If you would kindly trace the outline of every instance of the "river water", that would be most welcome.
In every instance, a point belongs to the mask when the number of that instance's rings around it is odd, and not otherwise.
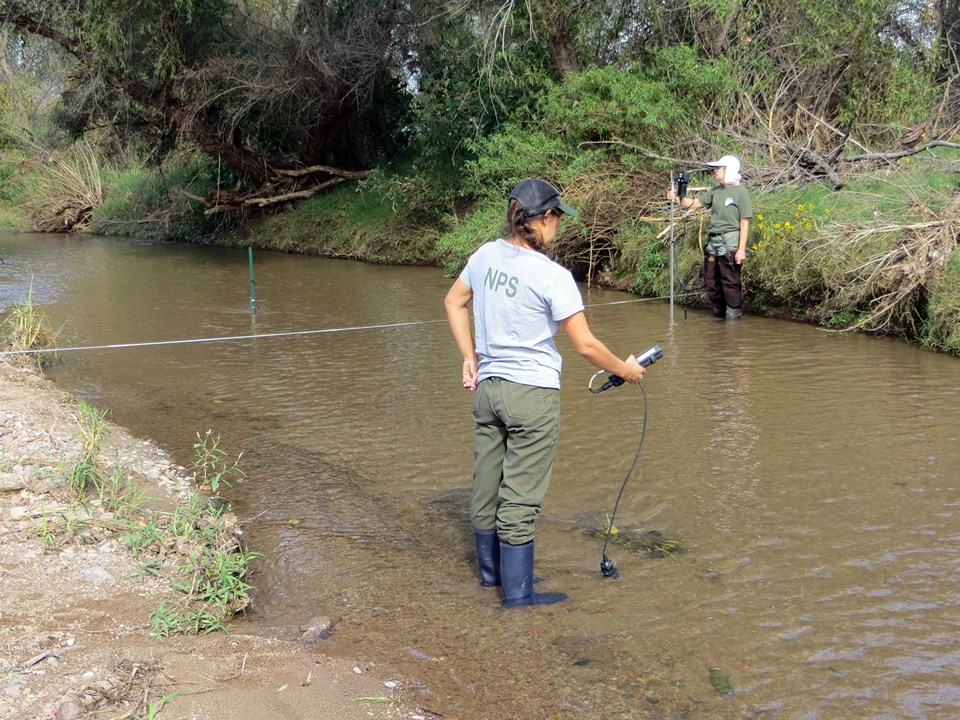
[[[637,449],[644,417],[644,394],[629,385],[595,396],[586,391],[593,370],[558,336],[565,359],[561,445],[537,534],[537,570],[544,590],[569,593],[568,602],[541,608],[502,610],[497,591],[477,586],[467,511],[472,455],[471,393],[459,388],[460,362],[441,309],[450,280],[437,269],[377,266],[338,260],[255,252],[257,312],[251,315],[247,251],[88,237],[2,235],[0,241],[0,308],[32,296],[61,329],[62,345],[74,347],[330,330],[278,337],[67,352],[49,375],[63,388],[110,412],[108,418],[164,445],[183,465],[191,461],[196,434],[212,429],[249,476],[227,492],[262,559],[255,562],[256,612],[245,622],[261,633],[324,613],[344,618],[324,652],[359,653],[425,684],[424,706],[460,719],[625,718],[794,719],[940,718],[960,716],[960,478],[960,361],[892,340],[826,332],[809,326],[751,316],[727,325],[700,311],[670,313],[666,302],[630,302],[632,295],[583,288],[592,329],[623,356],[659,342],[665,357],[647,371],[647,436],[615,518],[620,531],[658,532],[681,545],[672,556],[656,559],[610,544],[621,579],[601,578],[601,542],[584,532],[604,524]],[[721,696],[710,681],[711,667],[728,678],[735,692]]]

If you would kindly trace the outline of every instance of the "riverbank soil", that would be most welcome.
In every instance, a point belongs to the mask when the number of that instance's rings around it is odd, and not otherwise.
[[[433,715],[418,704],[427,694],[419,685],[361,657],[332,657],[325,652],[324,639],[306,627],[292,630],[295,640],[253,636],[238,631],[168,638],[161,642],[151,636],[150,614],[162,601],[177,596],[168,579],[142,572],[120,535],[93,531],[112,519],[93,502],[84,507],[70,497],[57,471],[78,459],[81,449],[73,400],[33,369],[0,362],[0,719],[185,718],[201,720],[270,718],[352,720],[401,718],[425,720]],[[110,426],[110,449],[134,478],[143,484],[154,505],[171,504],[193,479],[156,445],[135,439],[121,428]]]

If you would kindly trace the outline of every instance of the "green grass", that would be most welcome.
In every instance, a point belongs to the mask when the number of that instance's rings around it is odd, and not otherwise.
[[[95,234],[127,236],[149,239],[193,242],[210,238],[235,224],[237,216],[233,214],[205,214],[206,207],[198,198],[203,198],[217,180],[217,169],[208,158],[179,157],[163,170],[140,167],[106,168],[101,172],[106,198],[95,208],[88,231]]]
[[[505,205],[502,200],[488,200],[479,206],[470,214],[438,238],[436,244],[439,255],[443,260],[443,266],[447,273],[452,275],[464,267],[470,254],[482,244],[498,237],[502,231],[505,221]]]
[[[140,566],[135,575],[170,575],[171,587],[181,594],[177,600],[165,600],[150,613],[152,635],[160,639],[179,633],[208,633],[228,628],[229,619],[249,605],[251,585],[247,581],[250,561],[260,554],[244,549],[235,530],[237,522],[226,504],[194,491],[170,513],[148,509],[145,490],[134,480],[122,458],[104,459],[104,450],[109,447],[109,424],[104,413],[81,402],[75,417],[81,448],[78,458],[71,463],[62,462],[60,477],[78,505],[54,517],[44,512],[37,532],[45,547],[52,549],[64,543],[90,538],[121,537]],[[213,492],[230,485],[231,479],[244,476],[238,465],[239,457],[231,459],[221,446],[219,437],[208,430],[195,445],[196,458],[192,466],[198,490]],[[96,522],[86,506],[93,505],[112,514],[110,520]]]
[[[25,353],[20,356],[8,356],[8,360],[19,357],[23,361],[40,367],[51,364],[60,357],[56,352],[40,352],[56,348],[59,331],[53,327],[49,318],[43,310],[34,306],[32,300],[32,285],[24,302],[15,304],[6,313],[0,325],[0,348],[9,351]]]
[[[98,495],[101,477],[100,460],[99,456],[107,435],[106,412],[94,409],[82,401],[74,418],[78,429],[82,447],[81,454],[76,463],[67,469],[66,476],[69,489],[78,498],[85,499],[88,490],[97,489]]]
[[[0,230],[14,232],[22,231],[30,227],[30,218],[24,202],[25,186],[25,172],[24,168],[25,158],[22,154],[7,149],[0,156]]]
[[[152,174],[143,168],[134,167],[121,170],[106,167],[102,172],[103,183],[107,189],[104,200],[94,213],[91,228],[91,232],[118,235],[128,235],[133,233],[139,225],[145,224],[145,215],[149,214],[150,201],[142,196],[142,192],[151,181]]]
[[[930,290],[930,295],[926,310],[925,322],[921,336],[921,342],[927,346],[960,355],[960,253],[954,252],[942,275]]]
[[[305,200],[287,212],[263,218],[251,223],[241,232],[227,232],[218,239],[218,243],[230,246],[252,246],[256,248],[303,254],[360,259],[367,261],[404,264],[433,264],[436,257],[432,231],[411,224],[408,208],[401,207],[374,187],[364,188],[356,183],[345,183],[322,195]]]

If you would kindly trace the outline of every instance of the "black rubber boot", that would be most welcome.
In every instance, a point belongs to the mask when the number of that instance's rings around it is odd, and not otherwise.
[[[567,595],[559,592],[543,593],[533,593],[534,541],[519,545],[512,545],[500,541],[500,567],[503,592],[503,605],[508,608],[535,605],[553,604],[567,599]]]
[[[733,308],[728,306],[726,310],[725,316],[726,320],[737,320],[741,318],[742,314],[741,308]]]
[[[715,318],[724,318],[725,314],[725,309],[722,307],[712,306],[712,313]]]
[[[480,585],[486,587],[500,586],[500,544],[495,530],[478,530],[474,528],[475,545],[480,577]]]

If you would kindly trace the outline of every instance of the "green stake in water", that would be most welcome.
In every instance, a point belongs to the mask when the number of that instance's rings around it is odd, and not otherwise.
[[[250,286],[250,295],[251,313],[255,313],[256,311],[255,288],[253,262],[253,252],[252,247],[248,247],[249,268]]]

